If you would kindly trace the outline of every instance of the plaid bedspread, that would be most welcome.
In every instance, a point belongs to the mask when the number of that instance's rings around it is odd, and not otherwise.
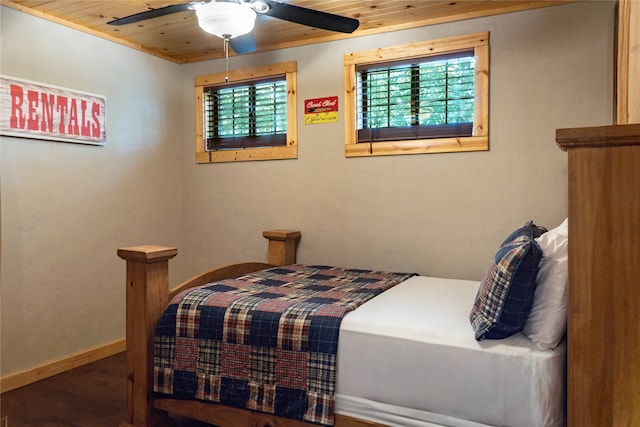
[[[375,296],[412,276],[411,274],[337,268],[324,266],[293,265],[274,268],[184,291],[172,300],[159,321],[154,342],[154,392],[159,396],[208,401],[264,412],[288,418],[324,425],[333,425],[337,346],[340,322],[344,315]]]

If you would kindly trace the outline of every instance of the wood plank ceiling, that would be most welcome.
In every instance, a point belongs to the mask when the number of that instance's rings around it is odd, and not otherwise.
[[[108,21],[146,10],[184,2],[186,0],[114,0],[108,1],[88,0],[0,0],[2,5],[126,45],[177,63],[185,63],[220,58],[224,56],[223,41],[201,30],[194,12],[188,11],[118,27],[107,25]],[[352,34],[344,34],[321,30],[265,16],[258,17],[254,31],[258,52],[373,34],[478,17],[562,4],[573,1],[551,0],[535,1],[487,0],[321,0],[281,0],[295,5],[359,19],[360,27]]]

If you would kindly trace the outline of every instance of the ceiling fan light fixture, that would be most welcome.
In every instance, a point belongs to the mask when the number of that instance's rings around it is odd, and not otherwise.
[[[216,36],[229,39],[246,34],[252,31],[254,27],[256,16],[255,11],[250,7],[239,3],[229,2],[210,1],[196,8],[196,13],[200,27],[205,31]]]

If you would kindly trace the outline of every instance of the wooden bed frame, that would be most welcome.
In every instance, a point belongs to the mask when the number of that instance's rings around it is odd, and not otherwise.
[[[640,313],[637,303],[640,295],[637,279],[640,275],[640,215],[640,124],[557,130],[556,138],[561,149],[568,151],[569,225],[573,237],[569,240],[569,286],[567,339],[568,343],[567,403],[568,427],[609,427],[638,425],[640,418],[640,339],[638,332]],[[316,425],[210,403],[152,398],[152,364],[154,327],[170,297],[183,289],[260,270],[268,267],[296,263],[296,244],[302,235],[296,231],[275,230],[262,233],[269,241],[269,264],[249,263],[226,266],[198,275],[168,292],[168,261],[178,253],[176,248],[146,246],[118,249],[118,255],[127,261],[127,402],[127,419],[120,427],[161,427],[174,425],[169,413],[196,419],[222,427],[310,427]],[[369,427],[382,425],[336,414],[335,427]]]
[[[127,364],[127,420],[121,423],[119,427],[155,427],[176,426],[169,413],[195,419],[222,427],[309,427],[317,425],[212,403],[196,401],[156,398],[152,396],[153,337],[156,324],[166,306],[172,297],[183,290],[215,281],[231,278],[272,267],[296,263],[296,248],[301,235],[299,231],[273,230],[264,232],[263,236],[268,240],[268,263],[252,262],[223,266],[195,276],[172,289],[168,290],[168,261],[177,255],[177,248],[158,246],[140,246],[117,249],[118,256],[127,261],[126,324]],[[384,427],[378,424],[336,414],[335,427]]]

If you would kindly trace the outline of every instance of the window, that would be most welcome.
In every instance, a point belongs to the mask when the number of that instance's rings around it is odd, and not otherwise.
[[[350,157],[441,152],[488,150],[488,32],[470,35],[355,53],[345,55],[346,110],[345,115],[345,156]]]
[[[295,109],[296,103],[296,62],[290,62],[279,64],[228,72],[230,84],[227,80],[227,72],[197,77],[195,81],[196,97],[196,162],[201,163],[297,158],[297,129]]]

